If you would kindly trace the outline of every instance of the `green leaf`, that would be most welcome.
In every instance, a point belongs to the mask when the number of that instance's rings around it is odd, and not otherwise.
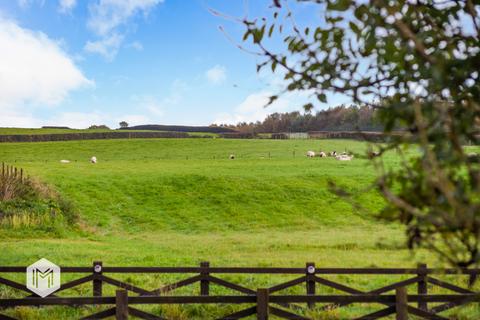
[[[351,0],[336,0],[338,1],[328,3],[327,8],[328,9],[336,11],[344,11],[348,10],[351,4]]]
[[[321,102],[323,103],[327,103],[327,98],[325,94],[324,93],[320,93],[318,94],[317,95],[317,99]]]

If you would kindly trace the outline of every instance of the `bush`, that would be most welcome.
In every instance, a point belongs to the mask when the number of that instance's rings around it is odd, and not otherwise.
[[[77,221],[77,214],[72,203],[62,197],[42,183],[35,180],[30,180],[14,179],[0,174],[0,195],[1,199],[0,204],[0,228],[5,228],[12,230],[22,228],[23,230],[42,231],[46,233],[61,236],[70,227],[75,225]]]

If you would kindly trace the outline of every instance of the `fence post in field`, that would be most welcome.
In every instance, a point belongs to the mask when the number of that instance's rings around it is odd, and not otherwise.
[[[200,295],[204,296],[208,296],[209,294],[209,287],[210,281],[203,278],[202,279],[200,282]],[[209,262],[201,262],[200,265],[201,268],[203,268],[205,269],[200,271],[202,272],[200,273],[202,277],[205,277],[209,275],[209,273],[208,269],[210,266]]]
[[[396,309],[396,320],[408,320],[408,300],[407,291],[406,287],[401,287],[396,289],[396,301],[395,305]]]
[[[93,277],[94,275],[93,284],[93,295],[96,296],[102,296],[102,281],[100,278],[102,274],[103,270],[103,265],[102,261],[94,261],[93,264]]]
[[[257,289],[257,320],[268,320],[269,316],[269,290],[264,288],[259,288],[261,289]]]
[[[128,291],[124,289],[118,289],[120,290],[116,290],[116,320],[127,320],[128,318]]]
[[[314,279],[315,271],[316,273],[315,263],[311,262],[307,262],[306,265],[306,291],[307,295],[315,295],[316,291],[316,284]],[[313,302],[309,302],[308,304],[308,308],[313,308],[315,307],[315,303]]]
[[[417,275],[422,278],[418,283],[418,286],[417,291],[419,295],[427,295],[428,291],[426,279],[427,273],[427,265],[425,264],[418,264],[417,269],[418,267]],[[426,311],[428,310],[428,306],[427,302],[419,302],[418,304],[418,308],[422,310]]]

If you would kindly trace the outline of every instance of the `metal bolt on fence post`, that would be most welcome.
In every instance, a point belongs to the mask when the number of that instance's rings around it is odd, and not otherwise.
[[[101,277],[103,270],[103,265],[102,261],[94,261],[93,264],[93,277],[94,275],[93,284],[93,295],[96,296],[102,296],[102,282]]]
[[[316,284],[314,278],[316,270],[315,265],[315,263],[311,262],[307,262],[306,265],[306,291],[307,295],[315,295],[316,291]],[[308,303],[308,308],[313,308],[315,307],[315,303],[311,302]]]

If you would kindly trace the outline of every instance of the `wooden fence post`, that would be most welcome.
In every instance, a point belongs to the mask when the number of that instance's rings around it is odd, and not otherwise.
[[[396,305],[395,303],[396,311],[396,320],[408,320],[408,301],[407,290],[405,287],[401,287],[396,289]]]
[[[124,289],[118,289],[120,290],[116,290],[116,320],[128,320],[128,291]]]
[[[200,282],[200,295],[204,296],[208,296],[209,294],[209,287],[210,281],[203,278],[202,279]],[[204,268],[208,270],[202,270],[200,274],[203,276],[208,276],[209,274],[208,267],[209,269],[210,265],[209,262],[201,262],[200,265],[201,268]]]
[[[315,272],[316,271],[315,267],[315,263],[311,262],[307,262],[306,265],[306,291],[307,295],[315,295],[316,291],[316,284],[313,278],[314,278]],[[309,309],[310,308],[314,308],[315,307],[315,303],[314,302],[310,302],[307,304]]]
[[[428,291],[426,279],[427,273],[427,265],[425,264],[418,264],[417,269],[418,267],[417,275],[422,278],[418,283],[417,291],[419,295],[427,295]],[[427,302],[418,302],[418,308],[425,311],[428,311],[428,306]]]
[[[102,274],[103,270],[103,265],[102,261],[94,261],[93,264],[93,273],[94,277],[93,282],[93,295],[96,296],[102,296],[102,281],[100,278]]]
[[[264,288],[260,288],[262,289],[257,289],[257,320],[268,320],[269,316],[269,290]]]

